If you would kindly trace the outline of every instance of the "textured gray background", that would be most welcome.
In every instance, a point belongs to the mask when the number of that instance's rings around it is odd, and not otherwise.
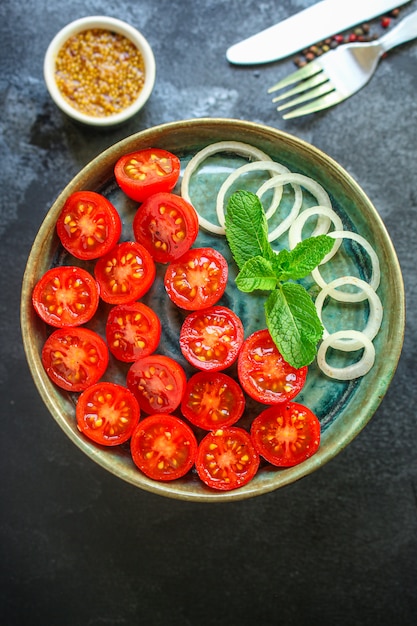
[[[400,47],[381,63],[371,83],[357,95],[330,111],[285,123],[275,111],[265,88],[294,68],[291,58],[261,67],[230,67],[225,58],[227,46],[313,3],[309,0],[228,0],[155,0],[128,1],[68,0],[63,3],[29,0],[23,5],[5,0],[0,4],[0,155],[0,256],[0,333],[1,437],[0,472],[1,592],[0,621],[7,626],[40,625],[89,626],[145,624],[150,626],[293,625],[411,626],[417,623],[417,539],[416,316],[415,225],[417,206],[417,42]],[[56,426],[34,388],[24,356],[19,325],[20,284],[29,250],[43,217],[59,192],[86,163],[114,142],[144,128],[168,121],[203,116],[240,118],[272,125],[314,144],[339,162],[359,183],[380,212],[395,245],[404,276],[408,313],[404,349],[394,381],[372,421],[352,444],[321,470],[289,487],[249,501],[211,506],[167,500],[138,490],[118,480],[83,456]],[[48,42],[60,28],[73,19],[90,14],[109,14],[129,21],[143,32],[154,48],[158,72],[155,89],[145,110],[126,126],[106,133],[79,128],[63,117],[48,97],[42,78],[42,61]],[[417,6],[414,0],[402,14]]]

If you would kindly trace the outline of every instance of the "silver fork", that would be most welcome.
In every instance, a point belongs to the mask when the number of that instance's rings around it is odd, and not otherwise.
[[[392,48],[417,37],[417,10],[406,17],[396,26],[378,40],[368,43],[359,43],[343,44],[336,49],[330,51],[291,74],[277,83],[268,90],[269,94],[298,82],[296,86],[273,98],[272,102],[278,102],[293,96],[298,96],[277,107],[278,112],[305,102],[308,103],[283,115],[284,119],[293,118],[322,110],[337,104],[348,98],[362,88],[369,80],[373,74],[382,55]]]

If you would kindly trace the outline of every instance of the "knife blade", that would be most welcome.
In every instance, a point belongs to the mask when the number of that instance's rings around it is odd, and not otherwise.
[[[315,4],[280,22],[242,41],[231,46],[226,53],[226,58],[230,63],[240,65],[250,65],[266,63],[284,58],[324,39],[381,15],[410,1],[409,0],[322,0]]]

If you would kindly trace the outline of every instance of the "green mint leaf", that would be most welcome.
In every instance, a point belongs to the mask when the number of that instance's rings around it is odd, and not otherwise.
[[[265,303],[265,315],[268,328],[275,343],[286,361],[297,368],[310,364],[315,358],[318,342],[322,338],[323,328],[312,300],[302,285],[293,282],[308,276],[331,250],[335,240],[325,235],[308,238],[297,245],[292,251],[284,250],[275,253],[268,240],[268,225],[261,202],[255,194],[245,191],[239,191],[231,195],[228,203],[225,221],[226,238],[233,256],[240,270],[236,280],[237,288],[246,293],[256,290],[271,291]]]
[[[276,276],[277,281],[280,282],[287,280],[287,276],[290,276],[291,272],[291,252],[285,249],[284,249],[277,253],[275,252],[271,260],[271,264]]]
[[[316,355],[317,345],[322,336],[323,328],[313,302],[304,287],[296,283],[284,283],[278,288],[272,291],[265,303],[265,311],[267,326],[275,344],[285,360],[291,365],[296,368],[308,365],[313,361]]]
[[[277,286],[277,281],[275,272],[270,262],[262,256],[256,256],[246,261],[236,279],[236,284],[239,289],[244,292],[251,292],[255,290],[274,290]]]
[[[318,266],[326,255],[330,252],[334,244],[335,240],[327,235],[321,235],[308,238],[302,241],[280,261],[280,257],[284,250],[277,255],[277,259],[274,263],[278,276],[279,280],[283,282],[290,279],[297,280],[308,276],[314,268]]]
[[[268,241],[268,229],[266,217],[261,203],[259,199],[255,194],[245,191],[237,191],[229,198],[225,219],[225,225],[226,237],[233,256],[239,268],[243,268],[245,262],[253,257],[260,256],[267,258],[271,257],[273,253],[270,245]]]

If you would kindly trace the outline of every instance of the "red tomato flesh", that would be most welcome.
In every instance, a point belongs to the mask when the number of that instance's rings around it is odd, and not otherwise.
[[[140,421],[132,436],[131,443],[131,452],[134,463],[141,471],[151,479],[162,481],[170,481],[182,477],[191,469],[194,464],[197,451],[197,441],[194,434],[189,426],[177,417],[167,414],[155,414]]]
[[[259,456],[254,447],[249,434],[242,428],[233,426],[228,428],[220,429],[207,434],[200,443],[196,460],[196,469],[201,480],[210,487],[220,490],[231,490],[247,484],[256,474],[259,464]]]
[[[275,404],[289,401],[297,395],[305,384],[308,368],[304,367],[298,369],[291,366],[283,359],[267,329],[254,332],[244,342],[238,358],[238,375],[240,383],[247,394],[257,401],[266,404]]]
[[[138,401],[140,408],[146,413],[171,413],[179,406],[186,386],[186,376],[182,366],[168,356],[153,354],[134,361],[127,374],[127,385]]]
[[[176,305],[187,310],[199,310],[216,304],[226,290],[228,275],[228,265],[226,259],[217,251],[212,248],[192,248],[179,259],[168,266],[164,279],[164,283],[167,294]]]
[[[122,226],[120,217],[116,209],[108,199],[97,193],[90,191],[79,191],[72,194],[65,203],[56,225],[58,235],[64,248],[77,258],[85,260],[95,259],[105,254],[116,245],[120,237]]]
[[[251,434],[254,445],[260,455],[273,465],[281,467],[288,467],[297,465],[313,455],[318,450],[320,442],[320,422],[312,411],[299,403],[289,402],[289,403],[273,406],[265,410],[256,417],[251,426]]]
[[[112,446],[121,444],[127,441],[131,436],[138,423],[140,416],[140,410],[136,398],[128,389],[118,384],[107,382],[100,382],[89,387],[81,393],[76,406],[76,416],[78,429],[91,440],[101,445]]]
[[[96,279],[100,286],[100,296],[106,302],[112,304],[127,304],[139,299],[147,292],[153,283],[156,275],[155,263],[147,250],[137,242],[124,242],[119,244],[97,261],[94,270]]]
[[[146,199],[136,212],[133,222],[133,232],[136,241],[144,246],[152,256],[156,262],[167,263],[179,258],[188,251],[198,235],[199,226],[197,213],[190,203],[179,196],[171,193],[162,192],[153,195]]]
[[[216,305],[212,307],[191,313],[184,320],[180,333],[180,348],[185,358],[196,368],[207,371],[219,371],[227,368],[235,362],[242,344],[244,335],[243,325],[239,317],[231,310],[226,307]]]
[[[99,287],[93,276],[83,269],[75,266],[58,266],[47,271],[36,284],[32,294],[32,302],[37,313],[46,323],[58,328],[79,326],[91,320],[97,309],[99,301]]]
[[[119,360],[125,362],[133,362],[139,358],[152,354],[158,346],[161,334],[161,323],[156,313],[149,307],[143,303],[139,302],[135,302],[130,304],[114,306],[109,313],[106,324],[106,337],[109,349],[114,356]]]
[[[189,378],[181,404],[182,414],[194,425],[206,430],[212,430],[229,426],[236,423],[242,415],[245,407],[245,398],[242,390],[235,380],[223,372],[198,372]]]
[[[108,349],[104,340],[95,332],[83,327],[65,328],[55,330],[47,339],[42,349],[42,363],[50,379],[58,386],[68,391],[82,391],[100,380],[107,368],[109,357]]]
[[[177,156],[163,149],[148,148],[125,155],[118,160],[115,166],[114,172],[117,183],[127,196],[138,202],[142,202],[151,195],[162,191],[167,192],[171,191],[175,186],[180,174],[180,161]]]

